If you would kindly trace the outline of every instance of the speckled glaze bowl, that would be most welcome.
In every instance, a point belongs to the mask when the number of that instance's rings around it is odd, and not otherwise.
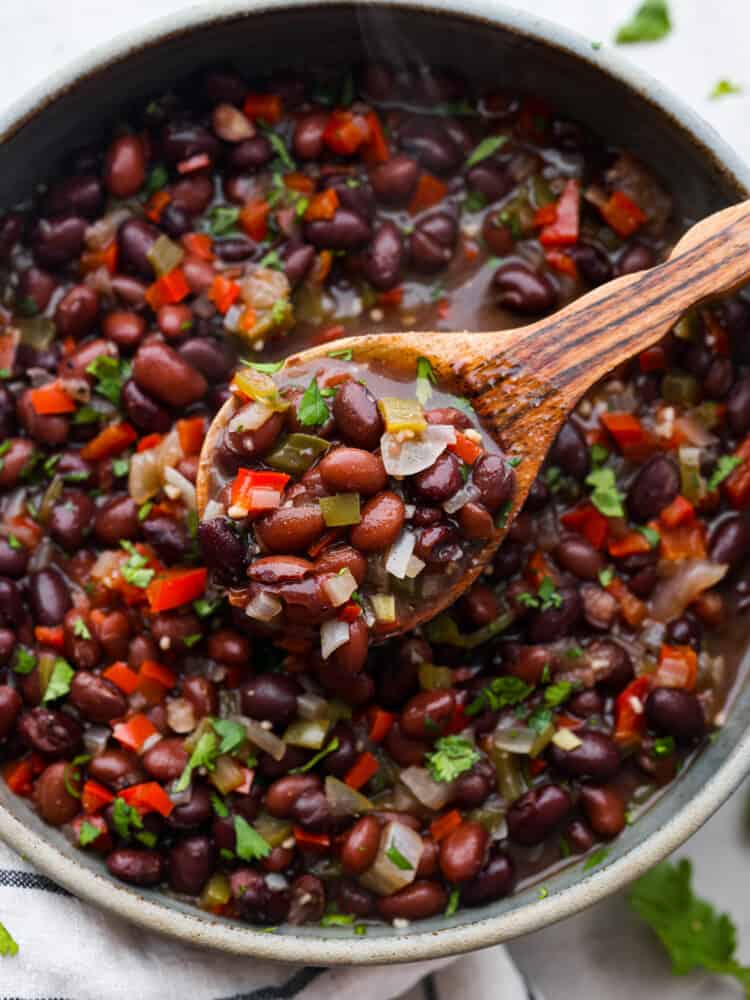
[[[84,141],[136,99],[167,88],[171,81],[207,64],[230,59],[242,69],[260,73],[279,67],[346,63],[368,56],[450,65],[492,83],[544,97],[603,136],[632,150],[653,166],[676,195],[681,213],[694,220],[750,193],[750,171],[712,129],[680,101],[607,50],[554,25],[487,0],[406,0],[360,4],[327,0],[298,4],[292,0],[218,1],[192,8],[120,37],[47,80],[0,119],[0,207],[27,196],[32,184],[53,172],[63,154]],[[633,826],[626,828],[603,863],[586,873],[578,863],[544,880],[549,896],[540,900],[534,886],[492,905],[414,924],[408,928],[372,927],[366,937],[354,937],[347,928],[289,927],[270,935],[233,920],[211,916],[156,891],[137,891],[111,878],[99,861],[75,849],[60,832],[46,825],[0,781],[0,836],[47,875],[79,897],[152,930],[189,942],[260,958],[320,965],[413,961],[469,951],[522,935],[575,913],[620,888],[677,847],[712,814],[750,769],[750,694],[738,692],[719,735]],[[748,635],[738,629],[736,660],[746,655]]]

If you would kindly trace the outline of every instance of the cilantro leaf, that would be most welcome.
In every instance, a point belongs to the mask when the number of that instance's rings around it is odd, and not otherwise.
[[[449,917],[455,914],[458,909],[460,898],[459,889],[455,888],[451,890],[446,908],[443,914],[445,917]]]
[[[436,383],[436,377],[428,359],[420,356],[417,360],[416,389],[416,397],[421,405],[425,405],[432,395],[432,385]]]
[[[553,708],[559,706],[569,698],[572,693],[574,686],[572,682],[566,681],[561,681],[547,687],[544,692],[544,699],[547,706]]]
[[[598,575],[599,582],[602,587],[606,589],[612,581],[614,577],[614,569],[611,567],[607,567],[600,571]]]
[[[223,599],[219,598],[212,600],[204,598],[199,598],[193,602],[193,607],[197,615],[202,618],[209,617],[221,604]]]
[[[289,773],[304,773],[315,767],[320,760],[336,750],[339,746],[339,740],[335,736],[330,742],[309,760],[304,764]]]
[[[327,352],[329,357],[345,361],[351,361],[353,357],[352,349],[341,349],[337,350],[334,350]]]
[[[437,781],[450,782],[464,772],[470,769],[481,757],[473,744],[462,737],[455,735],[450,735],[437,740],[431,753],[424,755],[429,770],[433,778]]]
[[[611,468],[605,467],[592,470],[586,478],[585,483],[592,487],[591,501],[601,514],[608,517],[621,517],[625,514],[622,502],[624,498],[624,494],[618,490],[614,472]]]
[[[207,730],[200,736],[184,769],[175,787],[176,792],[185,790],[190,784],[193,770],[202,766],[209,770],[214,768],[216,760],[220,754],[219,743],[216,733],[211,730]]]
[[[77,618],[74,623],[73,630],[75,636],[89,641],[92,638],[91,633],[86,624],[82,618]]]
[[[244,861],[251,861],[261,859],[269,855],[271,851],[271,847],[265,839],[240,815],[234,815],[234,824],[236,839],[236,855]]]
[[[738,466],[742,464],[742,459],[736,456],[728,455],[724,455],[719,458],[715,467],[708,481],[708,486],[709,490],[716,489]]]
[[[150,195],[166,186],[169,180],[169,176],[167,168],[163,164],[158,164],[151,170],[145,186],[145,194]]]
[[[644,526],[640,526],[635,529],[646,538],[651,548],[655,548],[660,544],[661,536],[659,532],[652,528]]]
[[[226,235],[234,230],[236,224],[239,218],[240,210],[237,206],[220,204],[213,207],[210,211],[208,221],[210,233],[214,236],[219,236]]]
[[[489,136],[482,140],[474,149],[466,161],[466,167],[470,168],[492,155],[508,141],[508,137],[500,134],[495,136]]]
[[[267,128],[262,128],[263,133],[269,141],[274,151],[285,168],[290,171],[296,170],[296,165],[289,152],[281,136]]]
[[[228,817],[229,811],[226,805],[216,792],[211,792],[210,798],[213,809],[217,816],[224,818]]]
[[[482,690],[477,698],[467,707],[466,712],[467,716],[473,716],[487,709],[498,710],[502,708],[520,703],[528,697],[533,691],[533,686],[528,684],[521,679],[510,675],[495,678]]]
[[[128,474],[130,464],[129,460],[126,456],[125,458],[117,458],[112,461],[112,468],[113,474],[117,477],[122,477]]]
[[[553,608],[559,608],[562,604],[562,597],[557,591],[552,580],[549,576],[545,576],[540,584],[537,595],[541,603],[541,609],[546,610]]]
[[[710,99],[714,100],[725,96],[742,94],[744,89],[742,85],[738,84],[726,79],[720,79],[715,83],[708,96]]]
[[[112,402],[115,406],[119,406],[122,387],[130,376],[131,366],[128,362],[106,355],[100,355],[86,367],[86,372],[94,376],[96,383],[94,387],[94,391]]]
[[[131,827],[135,830],[143,830],[143,823],[141,817],[135,808],[127,803],[122,798],[116,797],[113,804],[112,815],[113,822],[117,835],[123,839],[128,839],[131,834]]]
[[[660,40],[669,34],[672,27],[669,9],[666,0],[644,0],[629,20],[621,25],[616,34],[615,41],[619,44],[656,41]]]
[[[246,366],[265,374],[274,374],[283,368],[284,364],[283,360],[275,362],[252,362],[243,359],[241,363]]]
[[[103,832],[86,819],[80,826],[79,832],[78,843],[82,847],[94,842]]]
[[[19,645],[16,648],[13,661],[13,669],[15,673],[25,675],[31,673],[37,665],[37,660],[35,655],[25,648]]]
[[[591,462],[593,466],[597,467],[604,464],[609,459],[609,450],[604,446],[598,443],[591,446],[590,452]]]
[[[18,952],[19,948],[17,943],[4,925],[0,922],[0,956],[15,956]]]
[[[277,250],[271,250],[260,260],[259,265],[261,267],[280,271],[284,271],[284,263]],[[258,366],[249,362],[244,362],[245,364],[249,364],[253,367],[257,368]],[[279,362],[279,368],[284,362]]]
[[[413,870],[414,867],[408,859],[392,844],[385,852],[386,857],[393,863],[395,867],[401,870]]]
[[[683,859],[676,863],[662,862],[636,882],[628,900],[635,911],[659,937],[671,960],[673,975],[686,975],[698,967],[717,974],[734,976],[750,995],[750,967],[741,965],[736,958],[736,928],[729,915],[717,912],[709,902],[695,895],[691,886],[692,865],[689,860]]]
[[[246,732],[244,728],[240,723],[226,719],[213,719],[212,724],[215,731],[221,739],[221,742],[218,749],[219,754],[229,754],[240,746],[246,740]]]
[[[583,870],[587,871],[603,863],[610,854],[610,849],[605,847],[597,850],[587,857],[583,865]]]
[[[132,542],[122,540],[121,547],[129,553],[129,558],[120,567],[120,574],[126,582],[141,589],[146,589],[155,575],[155,571],[147,566],[148,561],[147,557],[138,552]]]
[[[354,923],[354,916],[348,914],[330,913],[325,915],[321,918],[320,925],[324,927],[335,926],[348,926]]]
[[[545,731],[552,723],[552,711],[548,708],[539,708],[530,715],[528,719],[528,726],[536,732],[541,733]]]
[[[652,755],[657,758],[671,755],[675,749],[675,741],[673,736],[666,736],[655,740],[652,747]]]
[[[68,693],[75,671],[65,659],[61,657],[57,657],[54,662],[53,668],[42,700],[43,705],[62,696]]]
[[[316,379],[313,378],[301,398],[298,411],[298,417],[301,424],[305,426],[313,426],[323,424],[329,417],[329,411],[323,398]]]

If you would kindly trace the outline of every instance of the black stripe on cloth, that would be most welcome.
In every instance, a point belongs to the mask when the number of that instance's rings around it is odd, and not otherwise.
[[[17,870],[0,869],[0,888],[37,889],[69,897],[73,894],[57,884],[47,877],[36,873]]]
[[[229,997],[220,998],[220,1000],[292,1000],[316,979],[327,970],[321,967],[305,967],[299,970],[284,983],[277,986],[270,986],[260,987],[245,993],[233,995]]]

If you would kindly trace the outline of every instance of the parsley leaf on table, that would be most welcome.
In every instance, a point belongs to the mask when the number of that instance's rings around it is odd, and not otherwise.
[[[673,975],[685,975],[696,969],[701,968],[713,973],[735,977],[750,998],[750,967],[741,965],[736,958],[736,928],[729,915],[717,912],[709,902],[695,895],[691,885],[692,866],[690,860],[682,859],[676,863],[662,862],[637,881],[631,891],[629,899],[631,906],[658,936],[670,957]]]
[[[629,20],[621,25],[616,34],[615,39],[616,43],[623,44],[657,41],[662,39],[670,33],[672,26],[670,14],[666,0],[644,0]]]
[[[434,746],[434,750],[425,757],[429,771],[436,781],[450,782],[464,772],[468,770],[478,761],[480,756],[473,744],[467,740],[457,735],[451,735],[437,740]]]

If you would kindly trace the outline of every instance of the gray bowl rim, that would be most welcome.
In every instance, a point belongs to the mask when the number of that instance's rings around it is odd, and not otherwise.
[[[185,912],[152,900],[108,876],[104,870],[93,871],[64,854],[0,804],[0,839],[56,882],[80,898],[148,930],[163,933],[190,944],[266,960],[309,965],[367,965],[441,958],[491,946],[542,928],[576,913],[622,888],[680,846],[719,808],[750,770],[750,733],[745,734],[707,784],[661,827],[620,858],[586,875],[573,885],[506,913],[439,930],[371,937],[327,936],[324,928],[320,935],[270,934],[196,910]],[[596,47],[586,38],[552,22],[491,0],[369,0],[368,6],[457,17],[507,31],[565,53],[613,78],[672,122],[737,192],[750,191],[750,168],[700,115],[658,82],[632,65],[607,45]],[[122,34],[76,59],[48,77],[0,114],[0,143],[4,143],[76,85],[137,52],[223,22],[301,7],[333,8],[354,6],[349,0],[218,0],[159,18]]]

